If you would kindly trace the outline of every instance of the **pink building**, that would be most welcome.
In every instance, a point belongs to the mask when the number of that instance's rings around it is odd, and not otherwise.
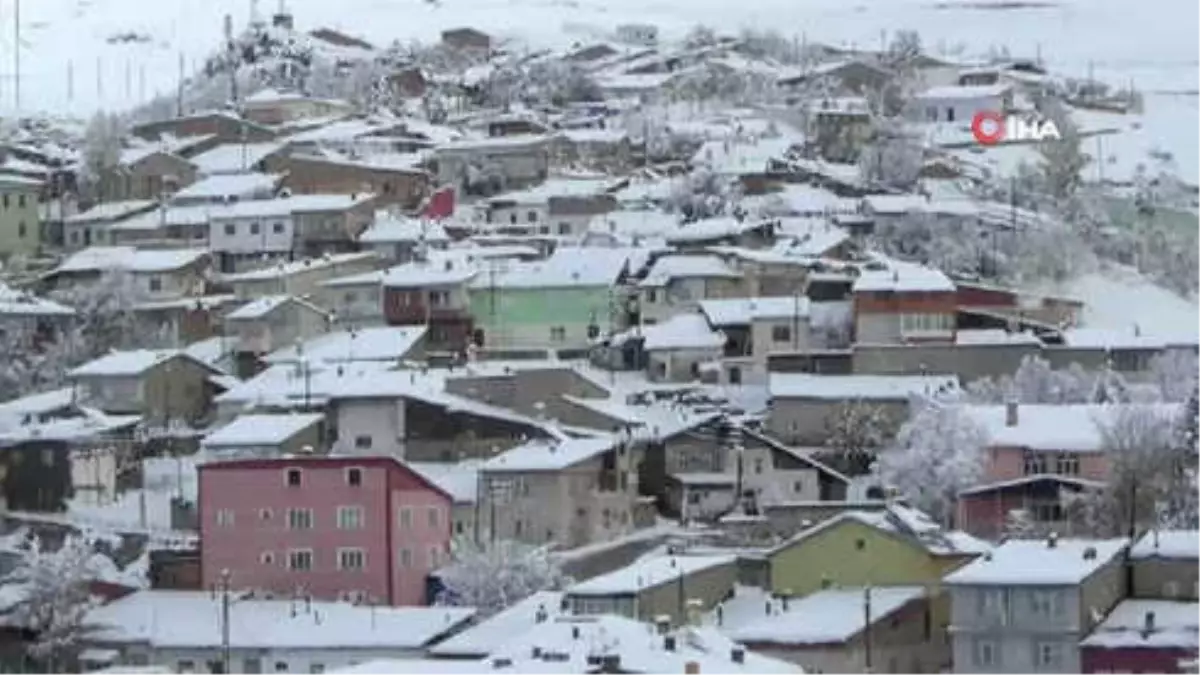
[[[300,591],[318,599],[352,599],[396,606],[424,604],[427,574],[448,562],[452,497],[395,458],[387,457],[294,456],[290,457],[222,461],[199,466],[199,508],[202,582],[207,587],[219,582],[222,571],[228,569],[233,587],[255,589],[285,597]]]
[[[1049,527],[1061,527],[1065,519],[1062,497],[1065,493],[1100,488],[1107,479],[1110,466],[1103,445],[1103,428],[1113,424],[1123,406],[1118,404],[1056,405],[1010,404],[995,406],[968,406],[968,413],[988,434],[989,446],[981,484],[961,493],[957,505],[957,526],[975,535],[989,537],[1001,533],[1008,514],[1014,510],[1027,510],[1035,521]],[[1141,405],[1168,423],[1180,408],[1172,404]]]

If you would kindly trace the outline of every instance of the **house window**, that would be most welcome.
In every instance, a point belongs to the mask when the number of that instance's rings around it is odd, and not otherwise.
[[[23,194],[18,194],[18,207],[23,209],[26,205],[26,196]]]
[[[273,223],[272,229],[275,234],[282,234],[284,231],[284,224],[280,222]]]
[[[691,505],[696,505],[700,503],[701,499],[701,494],[697,491],[689,491],[687,498],[687,503]]]
[[[339,570],[348,571],[362,571],[365,567],[365,552],[360,548],[343,548],[338,550],[338,566]]]
[[[288,663],[281,661],[277,661],[274,665],[275,672],[288,672]]]
[[[802,481],[795,481],[793,484],[793,493],[799,493],[803,492],[804,486]]]
[[[429,507],[427,514],[429,527],[434,528],[438,528],[440,525],[440,509],[436,507]]]
[[[772,340],[775,342],[790,342],[792,338],[792,331],[790,326],[782,325],[776,325],[772,327]]]
[[[313,528],[313,511],[310,509],[288,509],[288,528],[294,530],[304,530]]]
[[[464,523],[461,521],[454,521],[454,528],[455,534],[460,535],[464,533],[465,529]]]
[[[355,449],[369,449],[372,447],[373,439],[371,435],[360,435],[355,438]]]
[[[952,107],[947,107],[947,122],[951,122],[955,121],[955,109]]]
[[[565,327],[557,326],[550,329],[551,340],[557,342],[562,342],[566,340],[566,334]]]
[[[216,513],[216,523],[218,526],[227,527],[234,525],[234,511],[230,509],[219,509]]]
[[[301,485],[301,471],[298,469],[288,469],[286,473],[286,484],[290,487],[297,487]]]
[[[1003,621],[1006,614],[1006,599],[1003,590],[980,590],[978,597],[977,614],[982,617],[996,617]]]
[[[193,673],[195,670],[195,665],[194,661],[190,660],[179,660],[177,663],[177,668],[179,672],[184,673]]]
[[[361,486],[362,482],[362,469],[358,468],[348,468],[346,474],[347,484],[351,486]]]
[[[8,194],[4,194],[3,197],[3,207],[7,210],[10,206],[10,195]]]
[[[995,643],[990,640],[975,640],[973,654],[975,665],[981,667],[989,667],[998,665],[997,650]]]
[[[162,289],[162,279],[157,276],[153,276],[149,278],[148,285],[150,292],[160,292]]]
[[[232,223],[224,224],[224,231],[225,235],[230,236],[234,236],[236,233],[236,224]]]
[[[653,303],[657,302],[657,293],[655,289],[647,289],[646,292],[646,301],[649,303]]]
[[[309,670],[310,674],[315,675],[319,675],[325,673],[325,665],[321,663],[311,663]]]
[[[429,569],[434,570],[439,567],[441,559],[441,550],[437,547],[430,547],[428,551]]]
[[[1036,653],[1037,667],[1044,668],[1053,669],[1058,667],[1061,661],[1061,649],[1060,644],[1053,642],[1043,642],[1038,644]]]
[[[250,224],[250,235],[258,235],[260,232],[260,225],[257,221]]]
[[[537,222],[537,215],[538,215],[536,211],[527,211],[527,222],[532,223]]]
[[[18,234],[19,238],[25,238],[27,230],[25,222],[21,221],[18,227]]]
[[[1024,454],[1024,471],[1025,475],[1029,475],[1042,474],[1046,473],[1047,465],[1046,456],[1042,453],[1027,451]]]
[[[399,559],[401,567],[412,567],[412,551],[408,548],[401,548],[399,552]]]
[[[569,235],[571,232],[571,227],[569,223],[563,222],[558,223],[558,235]]]
[[[399,527],[402,529],[408,529],[412,527],[412,509],[408,507],[402,507],[399,512]]]
[[[267,508],[263,508],[259,510],[259,516],[260,520],[265,521],[269,521],[272,517],[273,514],[271,509]]]
[[[1045,591],[1032,591],[1030,596],[1032,613],[1037,616],[1048,617],[1052,615],[1054,607],[1054,593]]]
[[[1080,464],[1078,455],[1070,453],[1059,453],[1056,458],[1055,468],[1058,475],[1078,476],[1080,472]]]
[[[344,304],[351,304],[357,302],[357,295],[354,291],[349,291],[344,294]]]
[[[754,474],[759,474],[763,473],[764,464],[764,460],[760,457],[756,457],[753,461],[754,469]]]
[[[289,551],[288,558],[288,566],[290,570],[297,571],[311,571],[313,567],[313,553],[311,549],[304,549],[302,550],[295,550]]]
[[[337,511],[337,524],[338,528],[348,530],[361,529],[363,526],[363,510],[361,506],[340,506]]]
[[[274,565],[274,556],[273,552],[267,551],[260,554],[260,564],[265,565]]]

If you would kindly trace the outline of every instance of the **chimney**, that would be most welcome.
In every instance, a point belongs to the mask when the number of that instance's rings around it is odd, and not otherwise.
[[[578,626],[572,626],[572,638],[577,641],[580,637],[580,630]]]
[[[694,661],[690,661],[685,663],[685,675],[700,675],[701,671],[699,663]]]
[[[1097,552],[1096,548],[1092,546],[1089,546],[1084,549],[1083,554],[1083,560],[1095,560],[1097,556]]]
[[[1005,405],[1005,423],[1006,427],[1017,427],[1019,420],[1019,403],[1014,399],[1009,399]]]
[[[1156,627],[1155,628],[1156,616],[1154,611],[1147,611],[1144,616],[1143,636],[1148,636],[1154,632]]]
[[[544,605],[540,605],[535,615],[535,623],[544,623],[548,618],[548,614],[546,610]]]
[[[1053,549],[1057,547],[1058,536],[1057,532],[1050,532],[1047,538],[1047,547]]]
[[[663,641],[663,647],[665,651],[670,652],[676,652],[676,637],[673,635],[665,635]]]
[[[508,658],[497,658],[492,661],[493,668],[497,670],[507,668],[512,666],[512,661]]]
[[[739,646],[735,646],[731,651],[731,660],[736,664],[744,664],[745,660],[745,651],[743,647]]]
[[[541,658],[542,654],[542,648],[539,646],[533,646],[531,650],[531,657],[536,660]]]

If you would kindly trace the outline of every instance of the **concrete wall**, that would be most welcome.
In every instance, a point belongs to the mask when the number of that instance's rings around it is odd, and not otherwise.
[[[1133,561],[1133,583],[1132,596],[1136,598],[1155,599],[1172,599],[1197,601],[1198,595],[1198,568],[1197,561],[1158,559],[1152,558]]]
[[[853,372],[865,374],[956,374],[967,382],[984,377],[997,377],[1014,373],[1019,367],[1023,357],[1039,355],[1042,351],[1037,345],[955,345],[951,344],[893,345],[860,344],[853,347]]]

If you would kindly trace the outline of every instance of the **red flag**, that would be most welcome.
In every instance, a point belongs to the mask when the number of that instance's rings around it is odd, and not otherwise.
[[[427,198],[421,210],[421,217],[432,220],[441,220],[453,216],[455,207],[455,192],[453,187],[447,186],[436,191]]]

